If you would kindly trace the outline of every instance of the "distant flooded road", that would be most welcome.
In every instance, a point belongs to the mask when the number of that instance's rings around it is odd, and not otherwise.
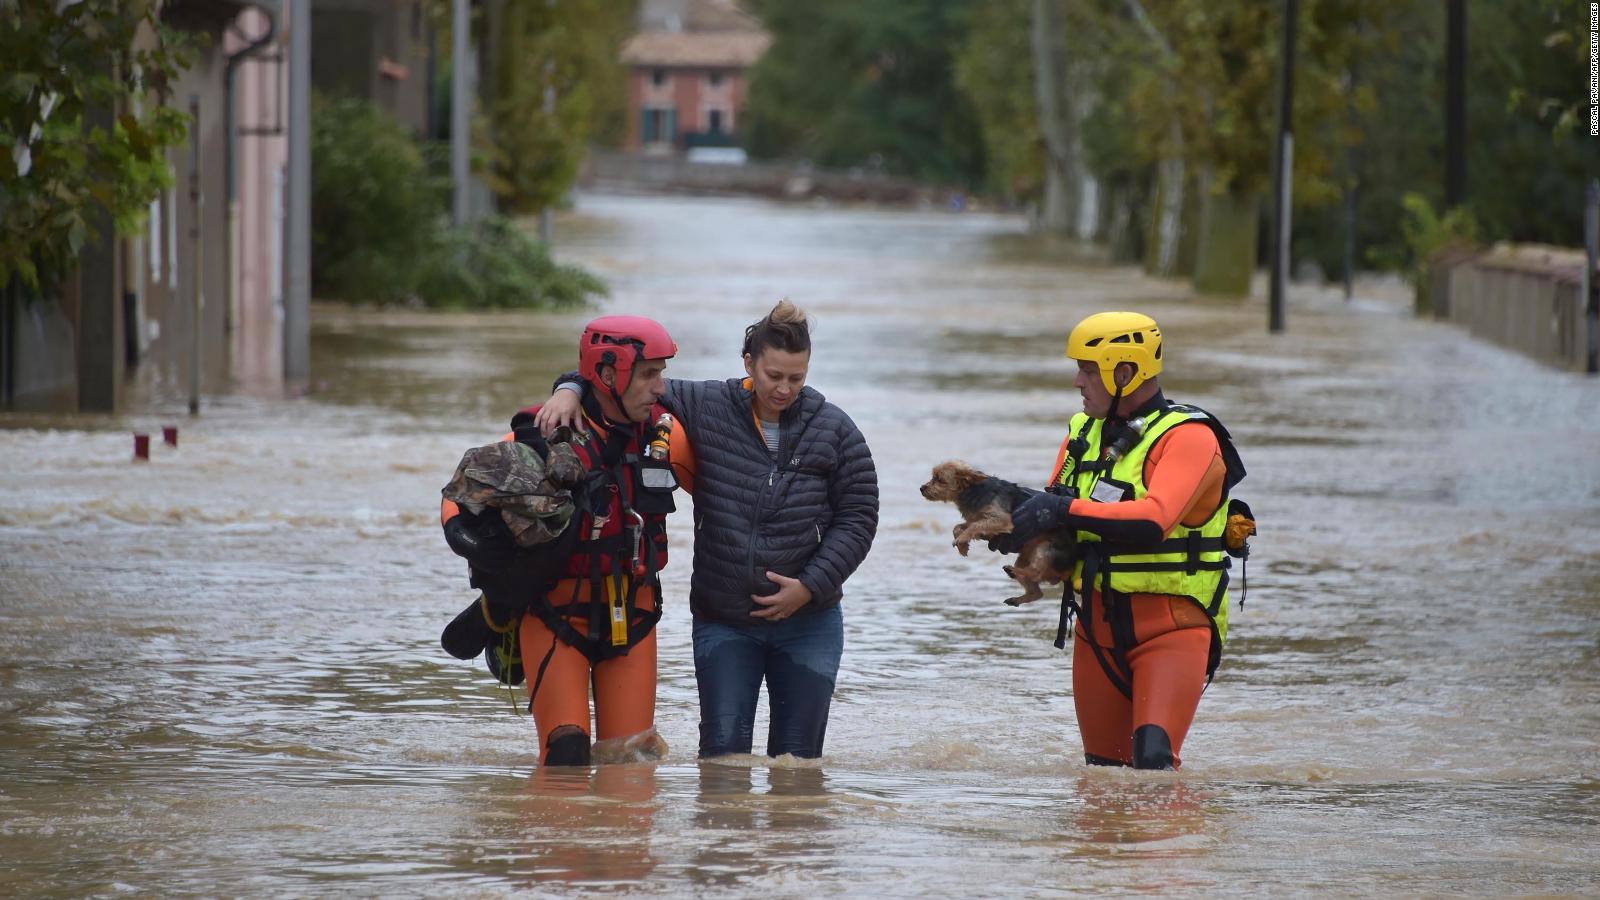
[[[437,633],[472,596],[437,527],[438,494],[464,449],[499,437],[512,411],[543,398],[590,313],[469,315],[317,309],[313,335],[314,392],[305,400],[214,397],[194,422],[162,391],[122,418],[0,415],[0,896],[621,893],[715,896],[1030,896],[1071,893],[1600,894],[1600,381],[1549,369],[1379,303],[1304,297],[1289,308],[1289,333],[1269,337],[1263,304],[1191,298],[1183,287],[1050,252],[1014,217],[820,209],[745,201],[585,196],[556,226],[560,254],[607,276],[615,293],[602,309],[658,317],[681,343],[668,375],[705,379],[738,374],[742,329],[785,295],[815,315],[812,381],[865,431],[879,465],[883,521],[873,554],[846,587],[846,656],[821,764],[748,758],[699,764],[687,594],[690,532],[687,497],[671,521],[658,716],[669,759],[575,775],[534,772],[532,723],[481,668],[444,655]],[[1234,431],[1250,473],[1238,490],[1261,519],[1244,609],[1235,608],[1228,653],[1185,745],[1182,773],[1137,773],[1085,767],[1074,721],[1068,656],[1052,647],[1057,606],[1004,607],[1011,585],[986,552],[961,559],[948,544],[954,509],[917,496],[932,463],[957,456],[1019,481],[1043,482],[1077,399],[1061,348],[1075,320],[1108,307],[1149,312],[1166,334],[1166,394],[1211,409]],[[150,463],[131,464],[131,430],[157,432]],[[181,425],[179,447],[160,446],[159,425]]]

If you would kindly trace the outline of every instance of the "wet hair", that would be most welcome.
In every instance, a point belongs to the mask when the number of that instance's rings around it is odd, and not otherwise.
[[[811,349],[810,324],[806,314],[792,303],[786,299],[781,301],[764,317],[747,328],[742,352],[756,360],[766,349],[776,349],[792,353],[809,353]]]

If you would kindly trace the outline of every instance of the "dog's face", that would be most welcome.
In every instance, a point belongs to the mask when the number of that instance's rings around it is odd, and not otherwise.
[[[922,496],[931,501],[954,502],[963,491],[989,476],[959,461],[951,460],[939,464],[933,468],[931,479],[919,488]]]

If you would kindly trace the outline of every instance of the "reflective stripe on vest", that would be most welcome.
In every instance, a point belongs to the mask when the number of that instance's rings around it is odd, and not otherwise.
[[[1110,572],[1111,589],[1124,594],[1141,593],[1187,596],[1195,600],[1215,622],[1219,644],[1227,638],[1228,599],[1226,589],[1218,596],[1227,563],[1222,539],[1227,521],[1227,495],[1204,523],[1194,529],[1179,523],[1152,552],[1119,552],[1108,544],[1104,568]],[[1133,500],[1143,498],[1148,491],[1142,476],[1149,450],[1165,432],[1183,423],[1212,421],[1211,415],[1195,408],[1176,404],[1151,415],[1137,444],[1112,465],[1105,477],[1132,486]],[[1071,434],[1084,439],[1087,446],[1077,460],[1094,460],[1099,458],[1104,421],[1078,412],[1071,421]],[[1078,467],[1070,453],[1057,480],[1075,487],[1079,498],[1090,498],[1101,474],[1095,466]],[[1101,543],[1101,536],[1079,530],[1077,537],[1080,544]],[[1084,563],[1080,560],[1074,568],[1074,580],[1081,580]],[[1083,586],[1098,589],[1100,584]]]

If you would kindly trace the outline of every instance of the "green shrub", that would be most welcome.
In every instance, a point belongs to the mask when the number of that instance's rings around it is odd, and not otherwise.
[[[445,228],[422,267],[418,290],[429,306],[472,308],[511,308],[569,309],[582,306],[590,295],[604,295],[609,291],[602,280],[582,269],[553,263],[544,247],[508,219],[491,217],[469,226]]]
[[[357,100],[326,101],[318,98],[313,115],[313,207],[312,240],[314,293],[322,298],[385,302],[418,300],[429,306],[461,308],[507,308],[563,309],[582,306],[590,296],[608,293],[603,281],[583,269],[554,264],[545,248],[506,218],[492,217],[466,227],[447,226],[445,216],[449,185],[440,144],[419,144],[401,125],[369,102]]]
[[[447,185],[430,175],[421,149],[404,127],[370,103],[349,99],[330,101],[319,99],[314,107],[312,129],[312,243],[313,291],[319,297],[358,300],[395,301],[412,297],[418,274],[418,262],[435,242],[447,196]]]
[[[1418,193],[1409,192],[1403,195],[1401,202],[1404,214],[1400,223],[1404,249],[1403,254],[1373,254],[1379,261],[1401,270],[1414,289],[1416,309],[1427,310],[1431,260],[1435,254],[1451,246],[1477,244],[1479,231],[1476,220],[1470,210],[1462,205],[1439,215],[1425,197]]]

